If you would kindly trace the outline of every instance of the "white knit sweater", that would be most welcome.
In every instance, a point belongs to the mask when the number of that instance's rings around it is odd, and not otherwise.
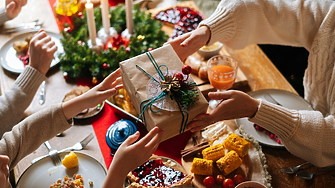
[[[305,98],[313,107],[316,111],[300,111],[279,107],[266,101],[262,101],[257,113],[250,121],[258,124],[268,130],[276,134],[282,141],[285,146],[291,153],[320,167],[335,164],[335,121],[334,117],[335,111],[335,71],[334,67],[335,45],[335,2],[330,0],[223,0],[218,6],[215,12],[207,19],[200,24],[209,26],[211,33],[210,44],[219,40],[231,48],[240,49],[250,44],[277,44],[304,47],[309,51],[308,66],[305,72],[304,80]]]

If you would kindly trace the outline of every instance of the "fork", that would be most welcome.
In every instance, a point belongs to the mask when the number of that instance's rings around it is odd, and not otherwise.
[[[78,142],[71,147],[66,148],[59,151],[58,153],[64,152],[65,151],[80,150],[84,149],[89,142],[94,138],[94,136],[91,132],[87,137],[85,137],[82,141]],[[45,156],[38,157],[32,160],[31,164],[33,164],[42,159],[50,155],[43,155]]]
[[[49,150],[49,154],[48,154],[52,160],[52,162],[53,162],[55,166],[57,166],[61,163],[61,159],[57,151],[57,150],[52,149],[48,141],[44,142],[44,143],[48,149]]]
[[[81,141],[76,143],[72,146],[61,150],[59,152],[71,151],[76,150],[82,150],[94,137],[95,136],[91,133]]]
[[[270,102],[274,104],[282,106],[279,102],[274,99],[269,93],[266,93],[264,96],[265,99]]]
[[[4,29],[4,33],[2,34],[10,34],[21,30],[28,29],[33,29],[37,30],[41,28],[43,24],[43,22],[39,24],[38,23],[39,20],[35,20],[32,22],[28,23],[24,23],[18,26],[10,28],[6,28]]]

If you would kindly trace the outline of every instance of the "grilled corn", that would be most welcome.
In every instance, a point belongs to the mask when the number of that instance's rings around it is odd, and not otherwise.
[[[204,159],[198,158],[194,158],[192,163],[190,171],[194,174],[203,175],[212,175],[213,173],[213,161],[211,160]]]
[[[204,159],[211,160],[215,161],[219,159],[225,155],[225,149],[223,145],[221,144],[216,144],[216,145],[209,147],[203,150],[202,153]]]
[[[227,175],[236,169],[241,166],[242,162],[242,160],[236,152],[232,150],[233,151],[228,152],[225,156],[221,158],[217,161],[216,160],[216,164],[221,172],[225,175]]]
[[[228,138],[223,142],[224,147],[229,150],[233,150],[237,152],[238,155],[242,158],[249,153],[248,152],[248,151],[250,147],[250,143],[241,137],[233,133],[231,134],[230,134]]]

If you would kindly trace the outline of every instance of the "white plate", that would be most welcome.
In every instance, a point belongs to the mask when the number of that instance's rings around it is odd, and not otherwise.
[[[253,98],[265,100],[264,95],[268,93],[269,94],[284,107],[291,109],[300,110],[313,110],[313,109],[308,102],[301,97],[293,93],[284,90],[272,89],[263,89],[265,90],[260,90],[252,92],[248,94],[253,97]],[[241,119],[236,119],[237,126],[244,125],[244,129],[246,133],[252,136],[259,142],[262,144],[269,146],[278,147],[285,147],[281,144],[278,144],[275,140],[270,138],[264,131],[262,132],[258,131],[253,127],[253,123],[247,120],[249,119],[245,118],[239,118]]]
[[[20,73],[23,71],[24,67],[23,62],[17,57],[20,55],[25,56],[25,54],[17,53],[15,49],[13,47],[13,43],[17,41],[24,41],[26,37],[37,32],[38,31],[29,31],[31,32],[26,32],[15,36],[9,40],[1,47],[0,52],[0,60],[2,67],[11,72],[16,73]],[[62,45],[60,41],[61,35],[51,32],[46,31],[46,32],[51,38],[55,43],[58,48],[54,55],[56,57],[52,60],[51,65],[51,67],[55,66],[59,61],[58,55],[64,52]]]
[[[77,174],[81,175],[84,179],[84,183],[85,187],[89,187],[89,181],[93,181],[93,187],[101,187],[104,181],[106,176],[106,172],[104,168],[98,161],[91,157],[85,154],[81,153],[75,152],[78,157],[79,161],[79,166],[75,168],[71,169],[66,169],[62,164],[58,166],[54,166],[52,162],[50,156],[43,159],[28,167],[19,179],[17,184],[17,188],[24,188],[28,187],[41,188],[47,188],[51,185],[59,178],[63,179],[66,175],[72,178],[73,174]],[[63,160],[63,157],[70,152],[64,152],[59,154]]]

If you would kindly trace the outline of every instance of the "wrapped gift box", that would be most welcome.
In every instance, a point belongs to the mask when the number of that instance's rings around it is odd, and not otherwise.
[[[152,79],[149,75],[158,76],[157,71],[147,53],[145,53],[124,61],[120,63],[120,67],[122,75],[124,87],[126,90],[138,114],[142,114],[140,108],[141,102],[147,100],[150,96],[150,91],[155,89],[160,92],[160,88],[151,88],[153,87],[151,83]],[[195,103],[187,112],[188,116],[187,121],[180,110],[171,110],[169,106],[167,108],[157,105],[152,105],[152,111],[149,107],[144,111],[145,123],[148,130],[150,130],[156,126],[164,130],[163,141],[188,130],[181,131],[182,121],[189,122],[196,116],[201,113],[206,113],[208,106],[208,102],[197,87],[198,96]],[[151,56],[158,66],[162,64],[167,66],[170,74],[181,71],[183,64],[173,49],[169,44],[149,52]],[[164,75],[166,72],[166,67],[160,67]],[[142,68],[146,73],[139,69]],[[163,104],[167,106],[172,104]],[[165,103],[172,102],[170,101]]]

